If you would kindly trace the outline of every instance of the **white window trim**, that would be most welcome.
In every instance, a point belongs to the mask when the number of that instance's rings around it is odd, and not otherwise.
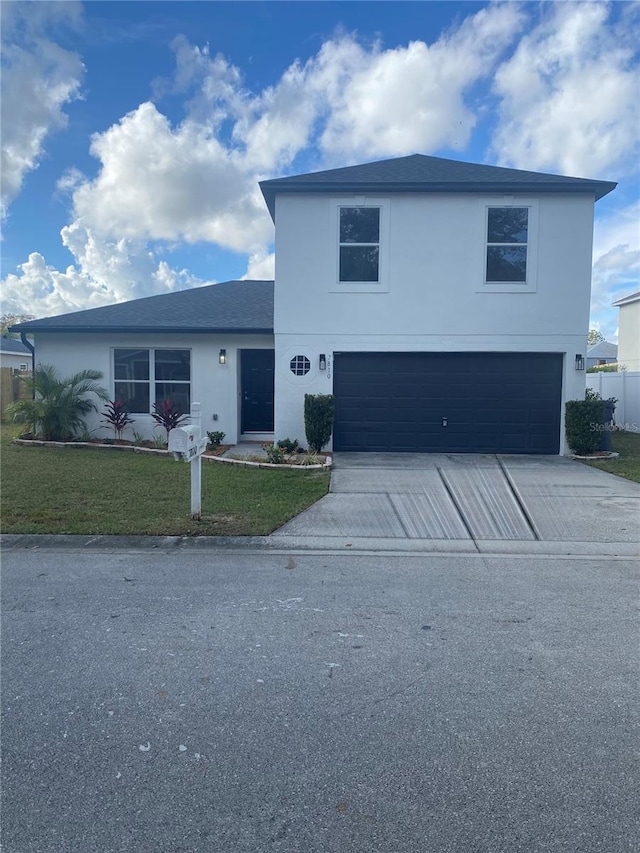
[[[188,385],[190,390],[189,399],[193,402],[192,388],[193,380],[193,357],[192,348],[183,346],[155,346],[143,345],[139,346],[126,344],[111,347],[111,378],[112,400],[117,399],[115,389],[117,383],[128,382],[141,385],[146,384],[149,388],[149,400],[150,410],[146,412],[137,412],[131,411],[130,414],[143,417],[154,413],[155,391],[156,380],[155,375],[155,351],[178,350],[189,351],[190,380],[173,380],[174,384]],[[136,349],[149,351],[149,380],[129,380],[115,379],[115,351],[122,349]]]
[[[330,199],[331,231],[334,237],[333,242],[333,260],[334,278],[329,288],[329,292],[348,293],[389,292],[389,218],[390,200],[386,198],[359,196],[354,197]],[[352,282],[340,282],[340,211],[341,207],[377,207],[380,211],[379,236],[378,281]]]
[[[481,231],[481,250],[478,254],[478,264],[480,271],[476,292],[507,293],[537,293],[539,236],[539,205],[537,200],[507,196],[481,199],[479,203],[478,227]],[[487,260],[488,210],[495,207],[504,208],[511,207],[528,209],[527,255],[526,266],[526,282],[485,282]]]

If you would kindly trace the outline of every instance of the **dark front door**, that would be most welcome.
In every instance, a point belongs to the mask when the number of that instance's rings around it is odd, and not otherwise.
[[[241,351],[241,391],[242,395],[241,418],[241,433],[254,432],[271,432],[274,428],[274,350],[264,349],[246,349]]]
[[[512,453],[558,453],[559,447],[563,356],[551,353],[493,353],[472,352],[466,353],[334,353],[334,391],[336,402],[334,449],[356,451]]]

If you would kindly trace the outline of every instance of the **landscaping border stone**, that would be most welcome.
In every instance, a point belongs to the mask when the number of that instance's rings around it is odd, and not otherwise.
[[[171,452],[165,449],[149,448],[132,445],[104,444],[89,442],[68,442],[48,441],[36,439],[22,439],[16,438],[11,443],[22,446],[33,446],[78,449],[89,449],[110,450],[170,456]],[[324,463],[311,465],[276,464],[268,462],[255,462],[247,460],[226,458],[219,456],[211,456],[204,453],[202,458],[206,460],[249,467],[255,467],[268,469],[315,470],[325,470],[332,466],[332,458],[329,454]]]

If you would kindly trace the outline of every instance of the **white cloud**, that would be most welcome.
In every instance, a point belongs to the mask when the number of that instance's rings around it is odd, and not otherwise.
[[[72,265],[64,273],[48,266],[44,258],[40,253],[34,252],[29,255],[28,260],[18,267],[19,273],[7,275],[3,282],[3,311],[18,314],[28,312],[40,317],[90,307],[95,307],[96,303],[90,281]]]
[[[76,25],[82,12],[79,3],[2,3],[3,40],[2,47],[2,145],[1,216],[6,217],[10,203],[19,194],[26,173],[36,168],[44,152],[44,143],[48,134],[65,126],[68,118],[63,110],[64,106],[79,97],[84,68],[78,55],[61,47],[43,36],[44,31],[54,23]]]
[[[633,45],[638,40],[639,28],[633,16],[624,16],[624,22],[613,24],[610,20],[611,7],[605,3],[555,3],[543,8],[544,20],[522,38],[513,56],[502,64],[496,73],[494,88],[500,99],[499,122],[493,138],[493,148],[501,164],[536,170],[557,171],[568,175],[611,178],[611,169],[632,169],[637,166],[639,116],[638,112],[640,81]]]
[[[352,159],[402,155],[415,152],[433,152],[444,145],[463,150],[476,123],[476,114],[466,99],[470,87],[491,73],[496,61],[523,24],[523,16],[517,4],[494,4],[464,20],[458,28],[444,34],[432,46],[420,41],[411,42],[408,46],[384,51],[376,47],[369,53],[359,50],[347,52],[349,63],[343,63],[349,72],[344,80],[337,72],[341,65],[333,61],[323,62],[323,52],[318,58],[318,81],[328,88],[330,113],[320,144],[327,153]],[[323,51],[331,54],[339,45],[325,45]]]
[[[73,193],[75,219],[88,222],[98,235],[113,239],[120,237],[139,240],[182,240],[188,243],[210,241],[231,250],[248,252],[267,242],[272,237],[272,225],[256,184],[255,174],[248,171],[239,156],[220,142],[207,126],[188,119],[175,129],[152,103],[144,103],[102,134],[94,134],[90,152],[101,161],[101,169],[95,180],[83,182]]]
[[[26,262],[18,266],[18,274],[9,274],[3,282],[3,312],[23,313],[28,310],[40,317],[100,306],[137,298],[214,283],[198,279],[185,270],[173,270],[164,260],[159,260],[149,248],[142,243],[123,239],[113,242],[98,239],[81,223],[77,222],[64,228],[61,233],[63,243],[74,256],[76,263],[62,272],[47,265],[43,255],[33,252]]]
[[[252,253],[249,257],[247,271],[243,277],[244,279],[265,280],[273,280],[275,277],[275,254],[263,250]]]
[[[431,47],[421,42],[385,51],[375,44],[368,52],[351,36],[336,36],[303,66],[294,61],[276,84],[254,95],[244,88],[241,72],[221,56],[210,57],[208,49],[190,45],[182,36],[173,41],[177,70],[173,81],[156,81],[156,91],[179,93],[188,97],[186,118],[175,128],[153,103],[144,103],[103,133],[93,135],[90,152],[101,162],[97,177],[77,185],[73,191],[74,217],[89,224],[93,233],[109,239],[211,241],[227,249],[252,254],[263,252],[272,237],[272,227],[256,182],[284,167],[310,145],[314,129],[321,126],[320,145],[331,157],[389,155],[446,144],[464,145],[475,120],[463,99],[465,89],[487,73],[522,21],[517,6],[496,5],[477,13]]]

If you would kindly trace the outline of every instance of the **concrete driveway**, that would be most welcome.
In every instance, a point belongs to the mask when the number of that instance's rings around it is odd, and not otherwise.
[[[272,535],[292,542],[296,539],[333,540],[336,546],[421,546],[433,550],[514,550],[515,542],[538,551],[566,551],[569,542],[574,553],[579,543],[599,543],[603,553],[637,554],[640,537],[640,485],[563,457],[549,456],[434,454],[339,453],[335,455],[330,494]]]

